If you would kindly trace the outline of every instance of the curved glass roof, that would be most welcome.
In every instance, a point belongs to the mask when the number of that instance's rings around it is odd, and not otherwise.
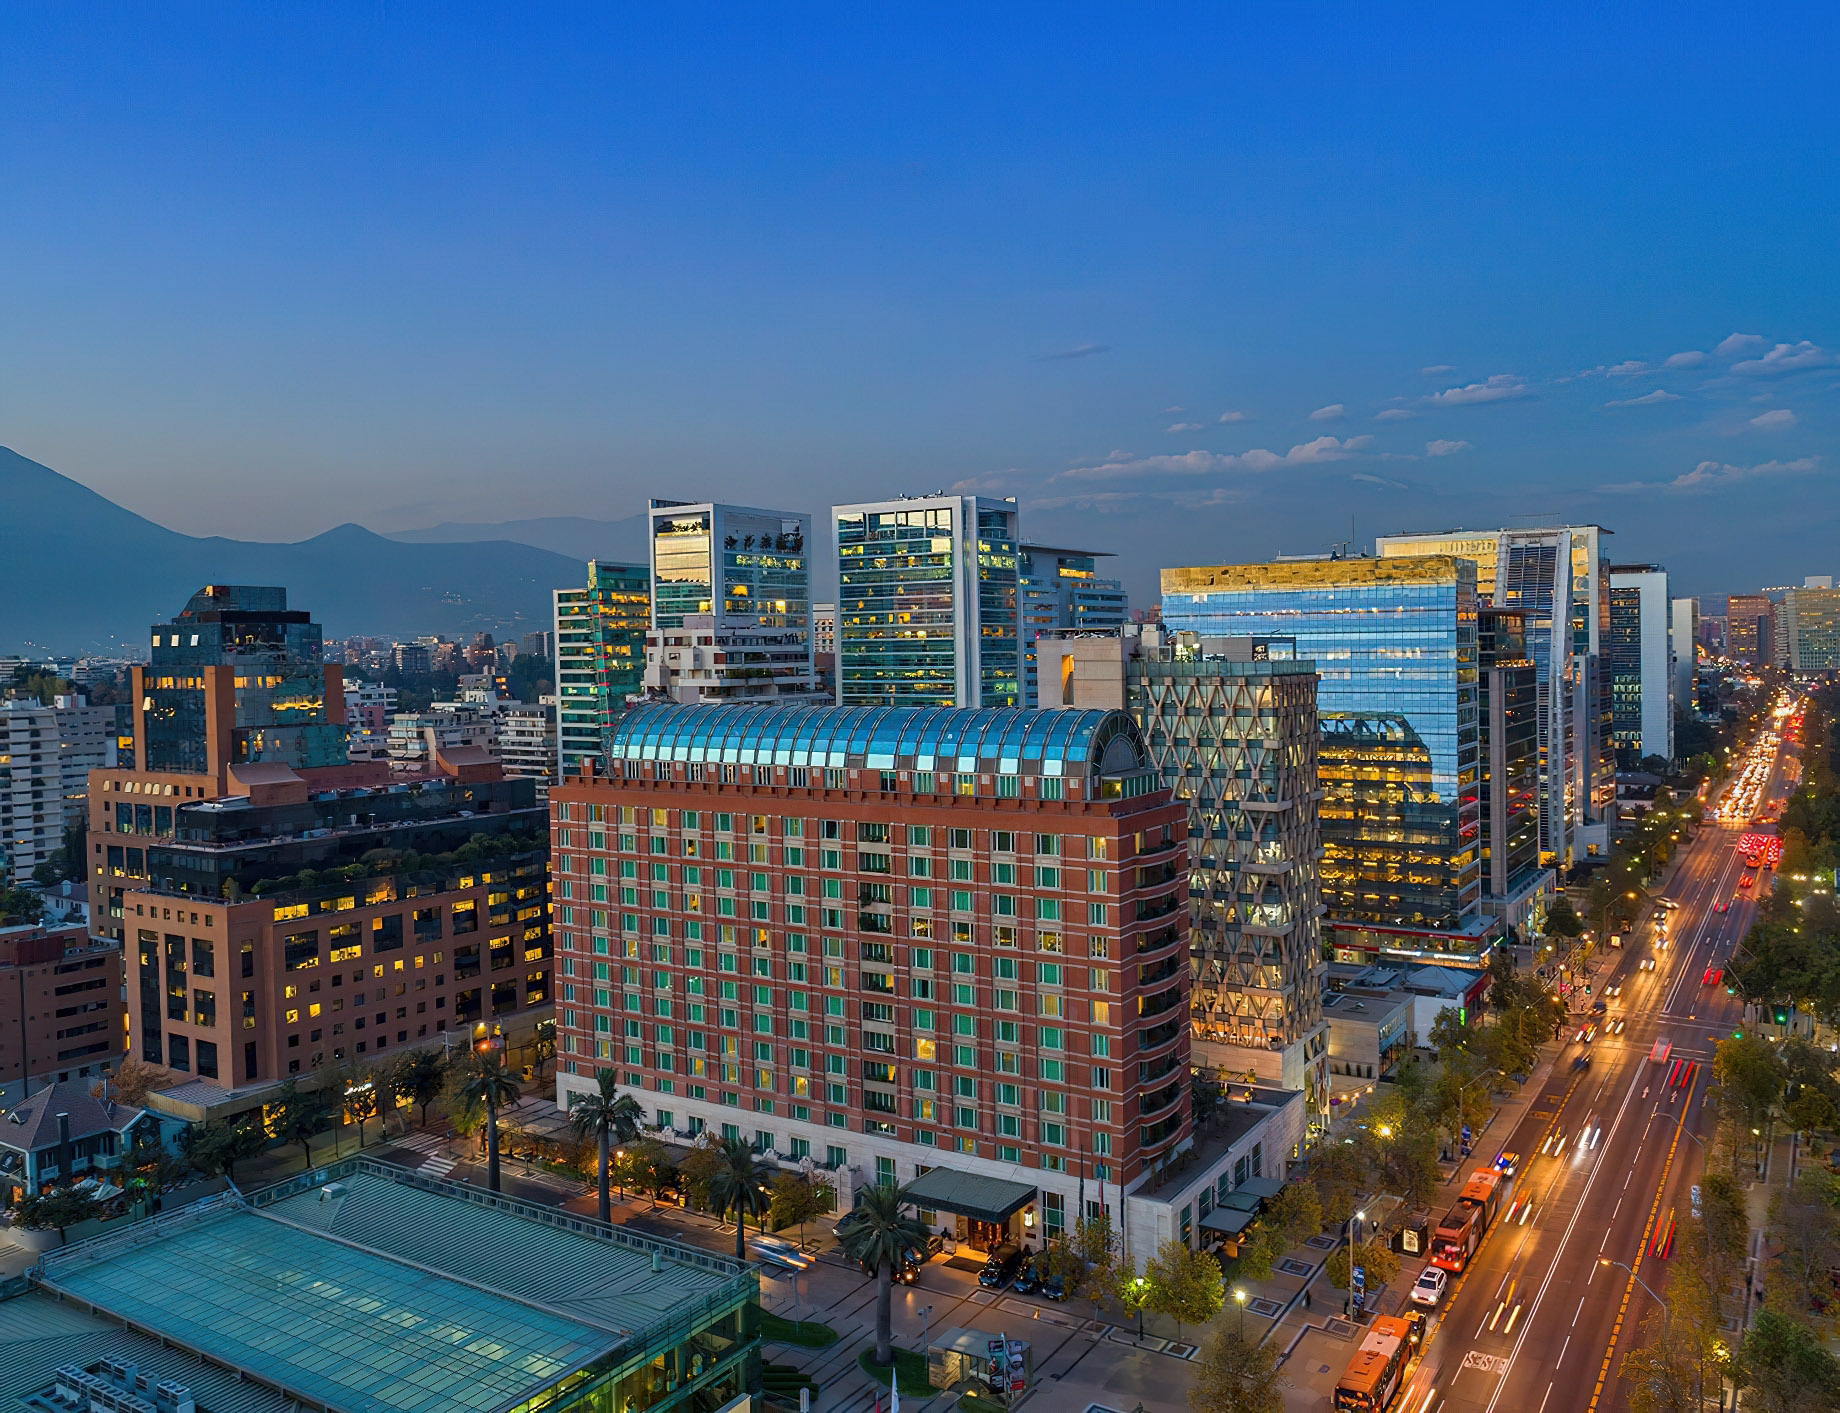
[[[1038,775],[1094,774],[1104,760],[1107,775],[1143,768],[1147,760],[1137,728],[1125,712],[1081,709],[1037,711],[1013,708],[847,707],[753,703],[703,706],[656,704],[631,707],[617,723],[608,742],[608,756],[615,760]]]

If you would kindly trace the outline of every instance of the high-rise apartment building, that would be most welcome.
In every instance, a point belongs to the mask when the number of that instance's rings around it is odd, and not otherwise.
[[[1478,612],[1478,715],[1481,761],[1481,852],[1484,909],[1520,935],[1543,927],[1546,903],[1556,885],[1553,873],[1540,867],[1538,799],[1538,708],[1537,669],[1527,649],[1523,614],[1485,607]]]
[[[537,704],[513,703],[499,705],[497,710],[495,751],[508,777],[531,780],[535,784],[538,801],[545,800],[555,777],[557,759],[556,704],[554,696],[546,696]]]
[[[630,698],[642,691],[646,634],[650,623],[649,574],[640,566],[590,561],[585,588],[556,589],[554,637],[556,652],[558,778],[565,778],[585,761],[600,757],[606,735]]]
[[[1699,600],[1695,597],[1679,597],[1672,600],[1670,606],[1670,644],[1674,657],[1674,711],[1690,713],[1696,712],[1697,688],[1697,667],[1700,627]]]
[[[1036,638],[1041,634],[1109,630],[1124,623],[1128,615],[1128,601],[1120,580],[1097,576],[1096,561],[1110,554],[1096,551],[1054,548],[1025,542],[1018,547],[1020,621],[1023,658],[1022,705],[1038,706]]]
[[[1476,568],[1468,558],[1430,555],[1398,559],[1320,559],[1163,570],[1162,622],[1168,630],[1210,637],[1288,638],[1318,673],[1320,816],[1324,852],[1320,881],[1335,952],[1346,961],[1382,955],[1476,963],[1495,922],[1483,915],[1480,858]]]
[[[685,503],[654,499],[650,505],[652,599],[644,682],[647,691],[683,703],[809,697],[815,691],[808,556],[810,516],[798,512],[763,510],[716,503]]]
[[[127,944],[129,1053],[179,1074],[186,1116],[252,1109],[288,1078],[373,1062],[482,1019],[512,1028],[541,1014],[550,997],[545,816],[528,781],[506,780],[497,762],[477,747],[437,754],[420,775],[392,774],[387,764],[346,761],[343,691],[319,658],[320,629],[278,589],[217,585],[199,592],[173,622],[157,627],[153,665],[135,669],[133,762],[90,774],[91,930]]]
[[[117,754],[114,707],[89,707],[82,696],[60,696],[48,707],[35,698],[0,701],[0,884],[29,881],[35,869],[62,848],[65,831],[84,822],[90,770],[113,765]]]
[[[974,1248],[1070,1229],[1085,1201],[1110,1207],[1121,1187],[1136,1231],[1175,1233],[1167,1200],[1147,1227],[1136,1204],[1192,1132],[1185,809],[1164,790],[1135,725],[1122,712],[643,705],[624,716],[609,746],[608,775],[573,778],[552,792],[562,962],[558,1102],[593,1086],[596,1069],[611,1067],[642,1101],[648,1120],[683,1134],[716,1128],[792,1165],[808,1158],[848,1172],[838,1183],[914,1182],[909,1200]],[[1221,1175],[1204,1168],[1181,1176],[1185,1192]]]
[[[1787,651],[1779,660],[1792,672],[1824,672],[1840,666],[1840,589],[1790,589],[1783,596],[1778,632]]]
[[[1015,500],[941,495],[833,507],[839,575],[837,634],[839,703],[849,705],[997,707],[1021,704],[1022,675],[1019,614],[1018,511]]]
[[[1609,610],[1608,562],[1601,547],[1608,530],[1592,525],[1385,536],[1375,540],[1381,558],[1450,554],[1476,562],[1479,600],[1484,604],[1523,612],[1528,650],[1537,665],[1540,700],[1540,819],[1543,862],[1564,867],[1580,854],[1608,848],[1607,822],[1614,812],[1614,757],[1610,681],[1601,664]]]
[[[1765,593],[1731,595],[1728,600],[1727,615],[1727,651],[1732,656],[1754,665],[1769,665],[1773,660],[1774,628],[1776,605]]]
[[[1610,623],[1605,661],[1612,688],[1614,742],[1621,765],[1631,769],[1644,757],[1673,758],[1674,693],[1673,624],[1667,574],[1662,565],[1612,565],[1610,599]]]
[[[1210,638],[1133,623],[1108,632],[1038,637],[1042,708],[1125,707],[1136,721],[1165,784],[1188,811],[1192,1047],[1197,1065],[1238,1078],[1248,1074],[1304,1095],[1304,1110],[1313,1129],[1326,1125],[1330,1106],[1327,1026],[1322,1012],[1323,960],[1319,869],[1323,851],[1318,813],[1316,672],[1312,662],[1296,660],[1294,639]]]

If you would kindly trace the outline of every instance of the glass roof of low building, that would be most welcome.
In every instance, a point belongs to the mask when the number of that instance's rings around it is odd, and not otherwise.
[[[631,708],[614,728],[608,750],[609,758],[639,761],[1018,774],[1054,776],[1095,773],[1103,760],[1107,772],[1141,766],[1142,748],[1129,717],[1119,711],[1080,709],[1037,711],[1011,708],[827,707],[748,704],[705,706],[657,704]],[[1123,765],[1106,748],[1121,738],[1137,747],[1132,760]]]

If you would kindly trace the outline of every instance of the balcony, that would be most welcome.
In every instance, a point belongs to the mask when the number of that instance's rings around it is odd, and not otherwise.
[[[1136,952],[1141,958],[1176,944],[1182,940],[1182,935],[1178,929],[1172,927],[1156,932],[1147,932],[1139,935],[1136,945]]]
[[[1143,1084],[1151,1084],[1181,1067],[1183,1063],[1179,1057],[1172,1052],[1155,1061],[1141,1062],[1138,1067],[1138,1083]]]
[[[1159,1025],[1137,1032],[1137,1051],[1140,1055],[1154,1052],[1163,1048],[1183,1033],[1188,1023],[1186,1015],[1175,1017]]]
[[[1138,982],[1139,987],[1154,985],[1178,974],[1186,966],[1186,959],[1178,955],[1170,955],[1157,964],[1139,967]]]
[[[1151,1019],[1183,1004],[1184,999],[1181,986],[1176,986],[1150,997],[1140,998],[1138,1013],[1139,1019]]]
[[[1157,1090],[1141,1095],[1139,1101],[1139,1119],[1148,1119],[1154,1115],[1165,1112],[1170,1106],[1179,1102],[1182,1096],[1186,1082],[1185,1076]]]
[[[1138,901],[1134,921],[1152,920],[1170,915],[1185,905],[1185,900],[1172,893],[1162,898]]]
[[[1141,1128],[1139,1136],[1140,1147],[1147,1150],[1154,1149],[1178,1136],[1186,1122],[1187,1115],[1178,1107],[1156,1123]]]

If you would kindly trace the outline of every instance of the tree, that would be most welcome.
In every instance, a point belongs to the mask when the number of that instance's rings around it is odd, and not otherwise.
[[[67,1228],[99,1215],[102,1205],[93,1195],[68,1187],[46,1190],[23,1200],[16,1209],[21,1225],[31,1230],[58,1230],[60,1242],[65,1239]]]
[[[1071,1251],[1078,1263],[1078,1272],[1073,1287],[1075,1293],[1092,1302],[1095,1320],[1101,1305],[1114,1303],[1119,1298],[1119,1246],[1108,1215],[1102,1212],[1077,1218],[1070,1241]]]
[[[1243,1338],[1236,1327],[1223,1321],[1209,1331],[1194,1362],[1189,1401],[1193,1413],[1282,1413],[1284,1406],[1283,1390],[1290,1385],[1279,1373],[1277,1350]]]
[[[1280,1232],[1287,1248],[1300,1244],[1323,1231],[1323,1214],[1319,1198],[1312,1185],[1299,1181],[1287,1182],[1265,1207],[1264,1220]]]
[[[1583,921],[1579,917],[1569,898],[1561,892],[1554,900],[1546,913],[1546,932],[1550,935],[1571,939],[1579,938],[1585,930]]]
[[[1224,1283],[1220,1266],[1210,1253],[1195,1250],[1177,1237],[1161,1243],[1155,1255],[1146,1263],[1144,1274],[1147,1285],[1145,1307],[1152,1312],[1165,1315],[1177,1322],[1178,1338],[1183,1324],[1202,1325],[1218,1313],[1224,1300]]]
[[[405,1052],[398,1055],[388,1071],[387,1086],[393,1097],[400,1102],[414,1105],[419,1109],[421,1127],[426,1128],[428,1107],[439,1095],[446,1082],[446,1066],[440,1052],[422,1049]]]
[[[1809,1413],[1832,1408],[1840,1397],[1840,1366],[1811,1329],[1768,1306],[1759,1313],[1740,1346],[1735,1374],[1739,1387],[1746,1390],[1745,1407],[1763,1413]]]
[[[209,1121],[190,1125],[181,1133],[180,1146],[187,1160],[202,1172],[212,1176],[221,1174],[235,1184],[234,1164],[263,1151],[269,1139],[257,1119],[244,1118]]]
[[[1644,1339],[1625,1352],[1620,1368],[1630,1409],[1635,1413],[1698,1413],[1698,1402],[1695,1395],[1695,1366],[1680,1342],[1675,1338],[1660,1310],[1650,1312],[1643,1322]]]
[[[634,1183],[650,1193],[655,1207],[662,1194],[677,1180],[678,1170],[664,1144],[655,1138],[642,1138],[629,1149],[627,1157],[628,1170]]]
[[[693,1207],[709,1211],[713,1205],[711,1194],[714,1179],[722,1164],[720,1141],[713,1130],[703,1129],[696,1137],[678,1168],[678,1174],[683,1184],[687,1201]]]
[[[771,1184],[771,1197],[768,1216],[775,1231],[796,1224],[800,1230],[800,1244],[804,1243],[804,1230],[807,1222],[830,1209],[834,1201],[834,1189],[828,1181],[815,1181],[804,1173],[781,1172],[774,1177]]]
[[[1365,1288],[1370,1290],[1393,1279],[1399,1271],[1399,1257],[1381,1241],[1370,1239],[1356,1247],[1357,1263],[1363,1267]],[[1325,1274],[1334,1288],[1345,1289],[1350,1287],[1350,1256],[1348,1247],[1344,1243],[1329,1255],[1324,1266]]]
[[[708,1185],[714,1211],[723,1219],[733,1212],[736,1222],[736,1260],[745,1260],[745,1231],[748,1216],[763,1217],[769,1205],[767,1189],[770,1174],[752,1147],[745,1139],[735,1137],[722,1140],[718,1147],[718,1163]]]
[[[0,925],[37,923],[42,916],[44,904],[40,894],[32,890],[10,887],[0,882]]]
[[[301,1143],[306,1164],[311,1165],[310,1139],[325,1129],[331,1122],[332,1110],[319,1090],[300,1091],[295,1081],[289,1080],[271,1108],[268,1123],[273,1134],[285,1142]]]
[[[99,1099],[110,1097],[119,1103],[132,1107],[144,1107],[149,1094],[167,1085],[173,1078],[170,1072],[156,1065],[127,1057],[111,1075],[106,1075],[91,1088],[91,1095]]]
[[[1804,1169],[1792,1185],[1776,1193],[1769,1208],[1772,1241],[1778,1246],[1782,1272],[1799,1299],[1799,1310],[1811,1310],[1817,1292],[1831,1293],[1828,1271],[1840,1266],[1840,1181],[1819,1169]]]
[[[884,1368],[893,1364],[892,1333],[892,1290],[894,1269],[905,1262],[910,1252],[924,1251],[928,1233],[917,1217],[905,1213],[906,1193],[888,1182],[859,1190],[856,1205],[839,1226],[845,1255],[874,1271],[877,1283],[875,1364]]]
[[[378,1115],[382,1110],[378,1076],[367,1068],[351,1072],[345,1079],[340,1098],[342,1110],[347,1119],[357,1124],[361,1151],[365,1144],[367,1119]]]
[[[610,1148],[615,1141],[623,1143],[637,1139],[643,1112],[631,1095],[619,1095],[616,1072],[611,1068],[603,1067],[596,1070],[596,1090],[572,1095],[568,1115],[571,1130],[579,1138],[594,1141],[598,1151],[597,1183],[599,1221],[611,1223],[610,1195]]]
[[[498,1119],[500,1108],[516,1103],[522,1093],[519,1083],[504,1063],[502,1053],[495,1048],[487,1048],[469,1055],[459,1068],[457,1092],[463,1101],[483,1107],[486,1118],[488,1186],[495,1193],[500,1191]]]

